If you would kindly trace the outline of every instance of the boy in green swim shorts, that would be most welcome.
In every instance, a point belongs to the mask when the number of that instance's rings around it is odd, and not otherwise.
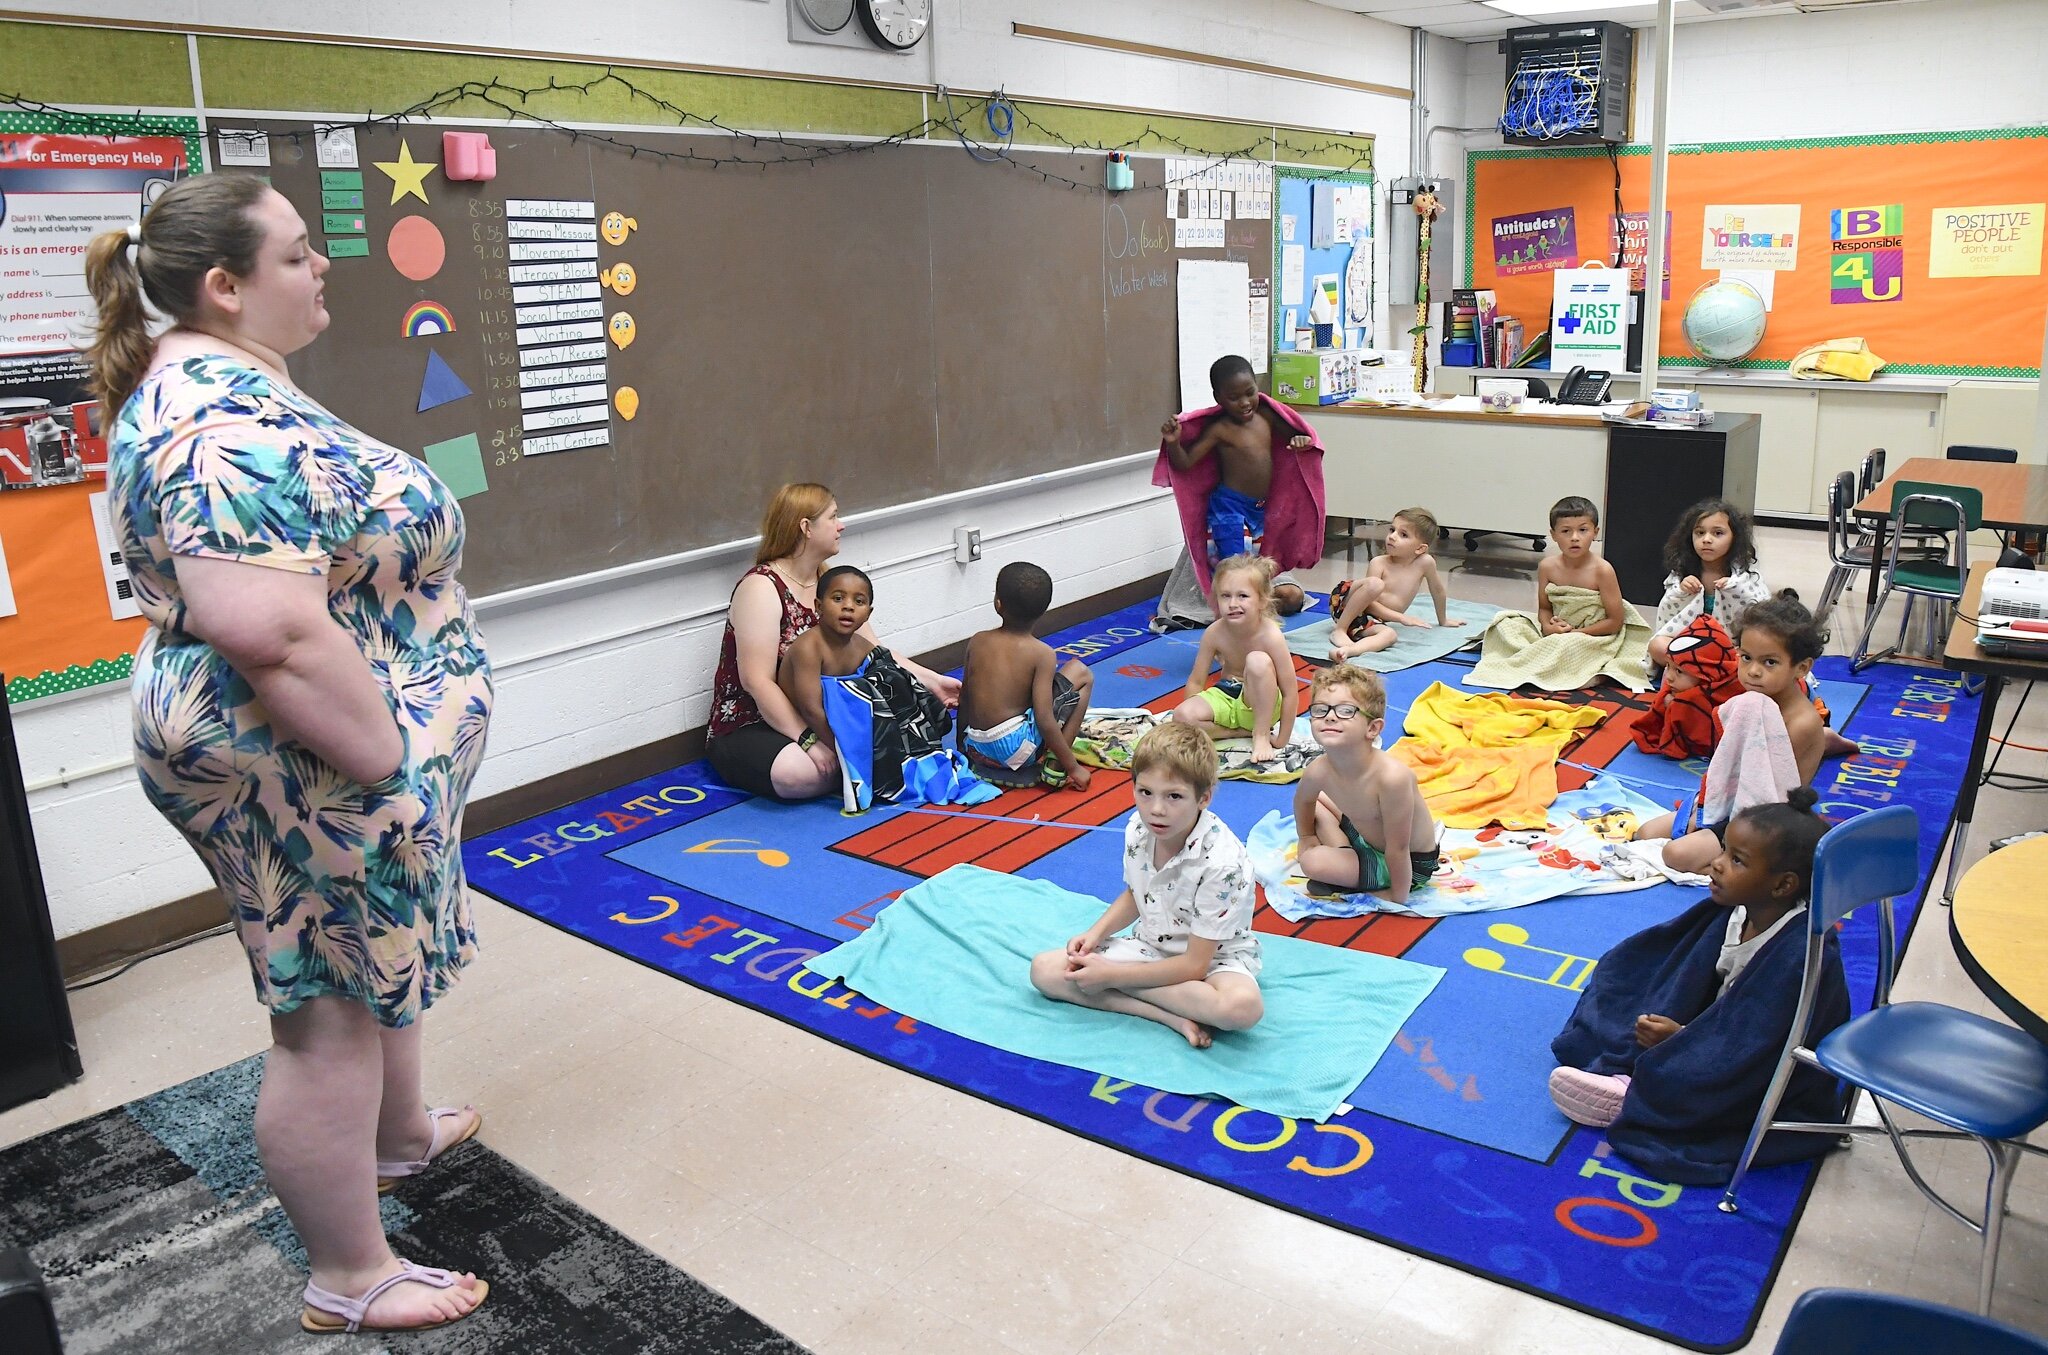
[[[1295,795],[1299,866],[1310,881],[1310,893],[1370,893],[1400,904],[1432,877],[1440,864],[1440,829],[1423,798],[1413,770],[1377,749],[1385,723],[1386,693],[1380,676],[1345,663],[1319,670],[1310,685],[1308,715],[1324,755],[1308,764]]]

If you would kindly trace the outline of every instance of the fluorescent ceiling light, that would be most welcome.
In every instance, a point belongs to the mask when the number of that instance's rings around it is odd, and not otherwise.
[[[1654,0],[1483,0],[1492,7],[1517,17],[1538,17],[1571,12],[1645,8]]]

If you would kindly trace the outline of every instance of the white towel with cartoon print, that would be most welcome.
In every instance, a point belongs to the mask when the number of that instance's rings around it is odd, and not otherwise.
[[[1603,775],[1574,791],[1561,793],[1552,804],[1543,830],[1518,831],[1492,827],[1475,830],[1441,829],[1442,862],[1434,879],[1412,891],[1404,905],[1370,894],[1311,895],[1296,859],[1298,840],[1292,814],[1275,810],[1256,824],[1246,840],[1255,873],[1272,908],[1292,922],[1312,917],[1352,917],[1374,912],[1436,917],[1513,908],[1569,894],[1634,890],[1661,882],[1664,877],[1616,848],[1630,840],[1639,824],[1663,812],[1657,804]]]

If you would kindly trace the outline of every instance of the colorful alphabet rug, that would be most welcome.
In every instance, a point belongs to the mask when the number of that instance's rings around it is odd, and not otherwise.
[[[1576,892],[1497,912],[1288,918],[1262,902],[1254,925],[1263,932],[1414,961],[1445,971],[1338,1113],[1321,1124],[1167,1092],[1005,1052],[898,1013],[804,967],[808,960],[863,932],[906,889],[962,862],[1109,899],[1120,889],[1121,827],[1133,807],[1128,773],[1097,769],[1087,790],[1013,790],[977,807],[882,808],[847,818],[833,799],[791,806],[726,788],[706,764],[696,762],[470,841],[464,849],[472,885],[522,911],[857,1051],[1190,1175],[1697,1350],[1733,1350],[1751,1334],[1815,1175],[1809,1164],[1753,1174],[1736,1216],[1715,1209],[1719,1192],[1651,1180],[1612,1153],[1599,1133],[1569,1124],[1548,1100],[1549,1046],[1602,954],[1623,937],[1688,908],[1700,894],[1663,882],[1628,892]],[[1822,767],[1822,813],[1837,821],[1892,802],[1919,810],[1924,879],[1947,832],[1979,706],[1954,677],[1882,664],[1849,681],[1844,661],[1828,658],[1819,668],[1829,709],[1864,751]],[[1055,648],[1092,665],[1094,706],[1166,710],[1179,701],[1200,633],[1151,635],[1139,606],[1051,637]],[[1577,808],[1667,806],[1692,794],[1705,767],[1637,753],[1628,735],[1645,697],[1606,688],[1563,698],[1598,706],[1606,716],[1566,747],[1558,771],[1561,792],[1585,790],[1596,772],[1629,790]],[[1225,780],[1212,806],[1241,835],[1291,801],[1292,787]],[[1435,681],[1456,685],[1462,669],[1441,660],[1387,675],[1390,705],[1405,709]],[[1867,923],[1845,931],[1842,951],[1856,1002],[1869,1002],[1876,944]]]

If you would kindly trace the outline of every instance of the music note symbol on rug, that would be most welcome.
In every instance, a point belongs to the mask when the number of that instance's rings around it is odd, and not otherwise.
[[[1517,952],[1527,952],[1527,956],[1506,954],[1483,947],[1468,948],[1463,954],[1464,960],[1473,967],[1575,992],[1581,991],[1598,963],[1598,959],[1528,944],[1531,936],[1525,928],[1509,922],[1497,922],[1487,928],[1488,937]],[[1530,971],[1509,967],[1511,958]]]
[[[777,868],[787,866],[791,858],[787,853],[778,849],[762,847],[756,840],[731,838],[716,838],[699,843],[685,849],[685,854],[716,854],[751,855],[764,865]]]

